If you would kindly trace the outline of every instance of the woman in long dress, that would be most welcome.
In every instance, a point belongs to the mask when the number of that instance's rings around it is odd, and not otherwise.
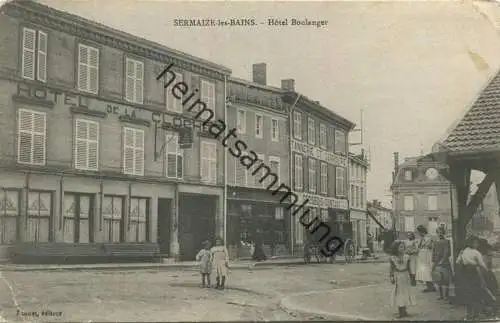
[[[395,285],[394,289],[391,296],[391,301],[392,305],[398,308],[399,319],[408,316],[407,307],[417,304],[416,303],[412,292],[410,272],[410,256],[405,251],[405,244],[401,241],[395,241],[392,250],[392,255],[390,258],[390,273],[391,283]]]
[[[224,289],[226,278],[228,274],[229,261],[228,252],[227,248],[223,244],[223,238],[217,237],[215,241],[215,246],[211,248],[211,260],[216,277],[216,289]]]
[[[410,276],[412,281],[412,285],[415,286],[416,284],[416,277],[417,263],[419,251],[418,244],[418,239],[417,241],[415,235],[413,232],[409,232],[408,237],[407,252],[410,258]]]
[[[421,238],[420,239],[418,249],[419,249],[417,263],[416,276],[416,280],[426,283],[426,289],[422,292],[430,292],[436,290],[433,283],[432,272],[432,259],[433,241],[432,237],[428,234],[427,229],[422,225],[417,226],[417,230]]]

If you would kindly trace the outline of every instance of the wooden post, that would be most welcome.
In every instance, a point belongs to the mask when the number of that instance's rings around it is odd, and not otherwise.
[[[457,164],[450,164],[450,179],[454,185],[456,190],[456,196],[457,198],[455,202],[457,206],[457,214],[455,219],[453,219],[453,230],[455,255],[457,255],[459,250],[461,250],[464,244],[466,235],[466,228],[468,217],[468,213],[467,202],[469,193],[471,169],[469,167]]]

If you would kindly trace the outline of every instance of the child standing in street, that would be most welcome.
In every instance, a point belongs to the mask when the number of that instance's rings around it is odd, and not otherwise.
[[[211,258],[214,268],[216,272],[216,289],[224,289],[226,278],[228,273],[229,261],[228,253],[227,249],[223,244],[222,238],[217,237],[215,241],[215,246],[211,250]]]
[[[392,300],[392,305],[398,308],[399,318],[408,317],[407,308],[409,306],[415,305],[415,300],[412,292],[410,270],[410,256],[405,251],[405,244],[401,241],[396,241],[393,245],[390,260],[390,275],[391,283],[395,285],[391,298]]]
[[[202,286],[203,288],[207,287],[210,288],[210,276],[212,268],[211,257],[210,246],[210,242],[208,241],[204,241],[203,244],[203,249],[200,250],[196,257],[196,260],[200,262],[200,271],[202,278]],[[205,285],[205,281],[206,279],[206,283]]]

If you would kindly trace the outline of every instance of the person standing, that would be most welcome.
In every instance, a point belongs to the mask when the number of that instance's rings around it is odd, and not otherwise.
[[[408,232],[408,237],[407,252],[410,258],[410,266],[409,266],[411,281],[412,286],[416,286],[416,277],[417,263],[419,251],[418,245],[418,241],[417,241],[414,233],[410,232],[409,234]]]
[[[216,275],[216,289],[224,289],[225,285],[226,278],[228,274],[229,260],[228,252],[227,248],[223,245],[223,241],[221,237],[217,237],[215,241],[215,246],[211,248],[211,259]]]
[[[210,276],[212,268],[211,257],[210,247],[210,243],[208,240],[203,242],[203,249],[200,250],[196,257],[196,260],[200,262],[200,270],[202,281],[202,286],[203,288],[207,287],[210,288]],[[206,279],[206,284],[205,282]]]
[[[433,241],[427,230],[422,224],[417,227],[417,232],[419,233],[420,237],[418,249],[419,249],[417,264],[416,276],[416,280],[422,282],[426,284],[426,289],[423,290],[423,292],[431,292],[436,290],[433,283],[432,274],[432,259]]]
[[[267,259],[267,258],[264,251],[263,244],[263,237],[262,233],[260,229],[257,229],[255,234],[254,245],[254,251],[252,257],[252,259],[259,261],[263,261]]]
[[[370,253],[370,255],[373,255],[374,253],[374,246],[373,235],[370,233],[368,233],[367,240],[367,245],[369,249]]]
[[[445,236],[445,230],[443,227],[439,227],[437,232],[439,239],[435,244],[434,249],[433,265],[432,272],[436,274],[436,282],[438,286],[439,290],[439,299],[449,300],[449,288],[451,277],[451,266],[449,258],[451,254],[451,249],[450,242]]]
[[[391,301],[392,305],[398,308],[399,319],[408,316],[407,307],[417,304],[412,293],[410,271],[409,273],[410,260],[410,256],[406,253],[404,241],[395,241],[391,249],[390,266],[390,275],[391,283],[395,285],[393,292],[392,290]]]

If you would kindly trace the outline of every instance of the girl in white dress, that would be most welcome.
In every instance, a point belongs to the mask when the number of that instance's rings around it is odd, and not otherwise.
[[[418,248],[419,248],[417,263],[416,276],[416,280],[426,283],[426,288],[423,292],[430,292],[436,290],[433,282],[432,273],[432,253],[434,242],[432,238],[428,233],[426,228],[422,225],[417,226],[417,230],[421,237]]]
[[[399,319],[408,316],[407,307],[410,306],[417,305],[412,292],[410,270],[410,257],[406,252],[404,241],[395,241],[391,251],[392,255],[390,258],[390,275],[391,283],[395,285],[394,289],[391,296],[391,301],[392,305],[398,308]]]
[[[223,244],[222,238],[217,237],[215,241],[215,246],[211,248],[211,259],[216,276],[216,289],[224,289],[226,278],[228,274],[229,261],[228,252],[227,248]]]

